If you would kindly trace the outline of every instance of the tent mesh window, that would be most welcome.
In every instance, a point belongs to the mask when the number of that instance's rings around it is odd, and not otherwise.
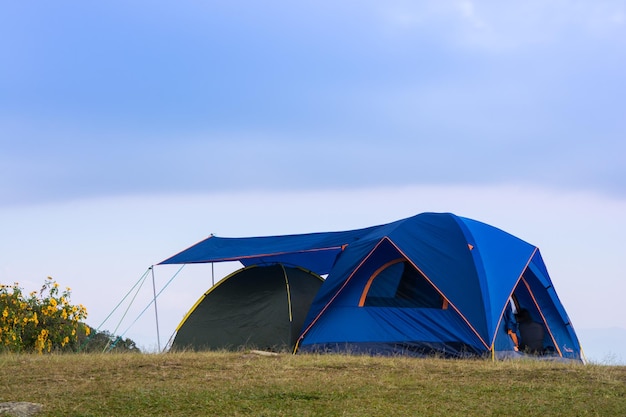
[[[392,263],[371,278],[372,282],[365,299],[364,306],[369,307],[394,307],[417,308],[434,308],[441,309],[443,305],[443,300],[441,296],[437,291],[423,275],[423,274],[406,261]]]

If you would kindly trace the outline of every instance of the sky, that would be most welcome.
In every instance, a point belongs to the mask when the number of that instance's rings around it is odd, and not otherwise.
[[[47,275],[72,288],[72,301],[87,306],[90,326],[98,327],[150,266],[209,236],[256,236],[352,229],[389,222],[425,211],[451,212],[495,225],[539,247],[588,357],[600,363],[626,363],[626,317],[622,312],[626,285],[622,262],[626,254],[626,66],[626,1],[532,0],[505,4],[495,1],[269,1],[260,3],[233,1],[113,1],[96,3],[60,0],[35,6],[27,2],[3,2],[0,17],[0,281],[38,290]],[[188,309],[209,286],[238,265],[187,266],[167,285],[176,270],[163,266],[154,267],[156,291],[168,285],[158,300],[159,340],[152,306],[142,315],[152,293],[151,282],[145,282],[120,325],[110,319],[101,328],[129,337],[148,350],[164,345]]]

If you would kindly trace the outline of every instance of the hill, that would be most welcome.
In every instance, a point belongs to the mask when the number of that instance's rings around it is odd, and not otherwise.
[[[613,416],[626,415],[626,366],[580,365],[532,361],[494,362],[483,360],[455,360],[326,355],[281,355],[269,357],[247,352],[235,353],[99,354],[33,355],[0,354],[1,401],[26,401],[44,404],[44,416],[360,416],[472,416],[518,415],[531,416],[576,415]]]

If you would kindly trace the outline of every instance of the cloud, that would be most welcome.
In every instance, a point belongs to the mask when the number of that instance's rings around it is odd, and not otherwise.
[[[478,16],[474,2],[470,0],[463,0],[458,2],[458,7],[463,17],[469,21],[475,28],[481,28],[485,27],[484,21]]]
[[[592,2],[582,2],[571,0],[542,1],[536,0],[504,4],[496,1],[482,0],[460,0],[452,2],[422,2],[418,3],[398,1],[385,4],[382,15],[389,26],[397,29],[406,36],[423,33],[424,28],[436,33],[438,38],[460,47],[490,51],[498,53],[525,48],[558,44],[571,37],[585,37],[589,36],[599,39],[610,39],[623,44],[623,19],[625,11],[623,2],[611,0]]]
[[[0,48],[11,65],[0,67],[0,167],[1,205],[58,201],[85,197],[171,192],[211,192],[236,189],[327,189],[389,185],[528,183],[573,189],[580,187],[624,196],[623,138],[626,126],[623,115],[626,66],[622,53],[624,24],[602,25],[624,12],[620,2],[533,1],[515,4],[467,0],[454,2],[283,3],[252,5],[183,2],[174,9],[165,3],[124,5],[116,2],[77,8],[64,2],[30,12],[18,4],[6,9],[8,24],[0,29]]]
[[[40,202],[74,200],[86,197],[174,193],[270,190],[328,190],[352,187],[357,189],[375,186],[466,184],[486,185],[537,184],[552,188],[597,190],[623,198],[626,192],[624,167],[620,158],[626,150],[622,142],[598,137],[593,141],[572,137],[557,140],[548,133],[522,127],[510,132],[505,121],[473,120],[478,116],[470,114],[477,109],[468,105],[467,113],[448,120],[438,111],[421,113],[413,106],[407,106],[416,111],[412,127],[404,127],[384,133],[385,125],[370,127],[371,132],[357,131],[351,134],[342,132],[269,131],[202,131],[177,135],[118,132],[97,133],[60,129],[42,139],[39,133],[25,129],[13,131],[21,139],[0,156],[0,182],[4,191],[0,199],[0,205],[33,204]],[[401,116],[390,114],[384,117],[390,121]],[[386,110],[371,110],[372,115],[383,114]]]

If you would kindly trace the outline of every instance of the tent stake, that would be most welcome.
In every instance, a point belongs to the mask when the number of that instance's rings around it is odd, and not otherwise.
[[[156,322],[157,342],[157,346],[158,352],[161,352],[160,342],[159,325],[158,315],[157,302],[157,298],[155,282],[155,278],[153,266],[150,267],[152,275],[153,292],[154,300],[155,316]]]

